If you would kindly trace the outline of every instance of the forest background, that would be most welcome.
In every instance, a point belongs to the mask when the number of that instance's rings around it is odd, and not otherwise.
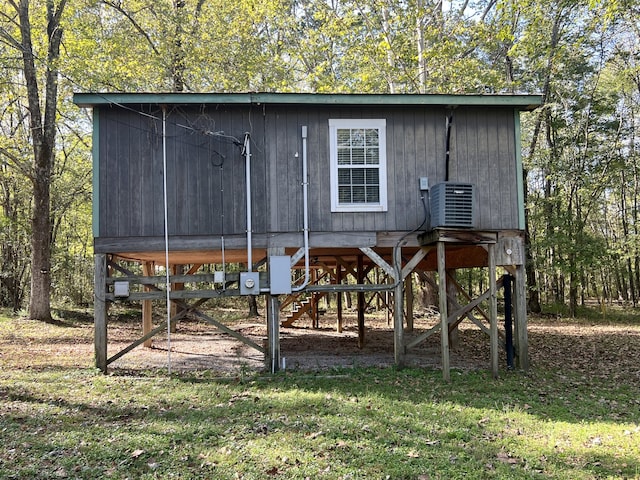
[[[527,220],[529,309],[537,313],[547,304],[566,305],[571,315],[587,300],[597,299],[603,305],[616,301],[636,306],[640,298],[639,204],[640,178],[640,2],[636,0],[235,0],[2,0],[0,14],[0,306],[28,310],[29,317],[47,320],[51,315],[51,301],[89,307],[93,299],[93,267],[91,221],[91,112],[72,105],[73,91],[137,91],[379,93],[539,93],[544,103],[536,111],[521,115]]]

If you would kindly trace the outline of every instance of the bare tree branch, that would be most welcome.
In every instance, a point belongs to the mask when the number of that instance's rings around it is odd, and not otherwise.
[[[121,5],[121,2],[117,2],[109,0],[102,0],[102,3],[113,8],[125,17],[138,32],[147,42],[153,51],[156,55],[160,55],[160,54],[152,40],[145,30],[141,26],[133,17],[130,13],[125,10]]]
[[[30,164],[24,161],[10,151],[5,148],[0,146],[0,155],[5,157],[9,161],[4,164],[18,171],[23,175],[33,182],[34,178],[32,169],[30,168]]]

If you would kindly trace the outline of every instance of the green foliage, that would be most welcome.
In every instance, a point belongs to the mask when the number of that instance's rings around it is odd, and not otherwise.
[[[635,153],[627,147],[637,142],[637,132],[632,119],[640,98],[631,101],[620,94],[619,86],[612,88],[615,81],[610,62],[629,46],[629,20],[617,12],[615,23],[604,12],[605,5],[588,5],[579,3],[539,4],[522,13],[538,20],[527,25],[525,38],[536,41],[523,41],[513,48],[531,59],[532,80],[542,87],[546,106],[529,119],[535,126],[525,126],[531,136],[529,144],[533,149],[526,158],[529,175],[529,216],[533,255],[543,292],[548,292],[552,301],[564,301],[564,290],[568,289],[570,308],[574,314],[580,297],[601,295],[611,299],[619,296],[636,301],[638,285],[632,281],[638,270],[636,243],[626,241],[633,238],[637,214],[636,203],[627,199],[637,191],[636,183],[620,182],[621,177],[630,179],[635,176]],[[625,243],[625,257],[634,259],[635,267],[617,263],[621,258],[616,244],[620,239]],[[601,289],[591,287],[600,282],[605,282]],[[615,275],[617,285],[610,281]]]
[[[634,300],[640,298],[640,256],[638,249],[638,117],[640,102],[637,17],[639,2],[551,1],[446,2],[381,0],[328,2],[313,0],[243,0],[235,3],[218,0],[155,1],[69,0],[64,8],[62,52],[55,65],[60,71],[57,156],[52,186],[54,296],[85,303],[90,265],[90,121],[70,103],[72,91],[261,91],[453,93],[502,92],[541,92],[546,102],[542,109],[523,117],[524,162],[527,169],[529,226],[533,259],[541,290],[559,298],[566,284],[574,303],[579,295],[590,294],[588,277],[607,283],[597,295]],[[0,64],[4,73],[0,88],[0,162],[2,166],[3,208],[0,218],[2,277],[16,284],[16,296],[2,283],[0,302],[21,304],[27,291],[29,262],[25,246],[29,237],[31,137],[26,118],[26,92],[22,80],[22,59],[12,40],[21,37],[10,3],[0,6]],[[38,71],[43,73],[47,63],[46,1],[32,2],[32,31]],[[84,285],[78,295],[73,292],[75,284]]]

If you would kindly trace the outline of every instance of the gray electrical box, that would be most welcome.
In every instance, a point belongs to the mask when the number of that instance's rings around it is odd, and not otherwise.
[[[260,295],[260,285],[259,272],[240,272],[240,295]]]
[[[291,293],[291,256],[269,256],[269,278],[270,292],[272,295],[287,294]]]
[[[452,227],[473,228],[476,224],[476,194],[474,185],[466,183],[446,182],[435,184],[431,189],[430,197],[431,209],[431,228],[446,227]]]
[[[129,282],[125,281],[115,281],[114,284],[114,296],[120,298],[129,297],[130,293]]]

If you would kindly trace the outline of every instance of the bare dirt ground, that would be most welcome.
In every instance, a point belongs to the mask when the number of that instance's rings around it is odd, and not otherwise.
[[[387,324],[387,320],[378,316],[369,316],[366,321],[365,341],[363,348],[358,348],[358,336],[356,315],[346,315],[342,332],[337,333],[335,316],[322,316],[319,328],[312,328],[310,319],[301,320],[297,326],[288,328],[281,327],[280,334],[281,356],[284,360],[284,369],[307,370],[375,366],[381,367],[394,365],[394,338],[393,327]],[[264,354],[208,325],[195,321],[187,321],[179,324],[177,331],[168,338],[166,334],[154,338],[152,349],[139,347],[112,364],[113,369],[168,368],[169,362],[173,371],[208,370],[226,373],[256,371],[264,369]],[[489,365],[489,339],[472,325],[461,327],[461,338],[480,337],[467,346],[451,349],[451,365],[461,368],[481,368]],[[440,364],[440,336],[436,333],[408,353],[407,360],[410,365],[438,368]],[[232,328],[259,345],[266,345],[267,333],[263,318],[235,323]],[[405,340],[413,338],[438,322],[438,317],[417,319],[414,331],[405,333]],[[114,354],[135,338],[120,331],[115,342],[109,343],[109,355]]]
[[[640,320],[618,323],[534,317],[529,319],[528,335],[531,365],[546,368],[569,368],[591,375],[630,375],[640,380]],[[310,370],[374,366],[382,367],[394,365],[393,328],[383,316],[368,315],[366,321],[365,345],[359,349],[356,315],[346,317],[341,334],[336,331],[336,318],[326,314],[321,319],[319,328],[312,328],[310,320],[301,320],[296,328],[281,328],[281,355],[285,360],[285,369]],[[180,324],[176,333],[171,334],[170,343],[165,335],[155,338],[153,348],[137,348],[110,366],[114,371],[167,368],[170,361],[172,371],[206,370],[228,375],[261,371],[265,368],[263,354],[217,330],[213,326],[194,321],[187,321]],[[468,321],[461,324],[458,345],[451,348],[451,367],[462,370],[490,368],[490,352],[489,337]],[[409,351],[406,358],[408,365],[431,368],[441,368],[440,339],[439,331]],[[263,346],[267,336],[263,318],[236,323],[231,327]],[[139,334],[133,325],[127,324],[126,328],[116,329],[109,350],[109,356],[123,348]],[[414,338],[438,323],[438,316],[425,314],[415,320],[414,332],[405,332],[406,341]],[[500,368],[506,368],[505,352],[500,350]]]
[[[538,368],[576,371],[586,377],[613,376],[640,382],[640,316],[631,311],[611,320],[604,318],[592,320],[549,317],[530,317],[528,329],[530,362],[532,369]],[[178,331],[168,339],[166,334],[155,336],[152,348],[137,347],[108,366],[111,374],[133,374],[147,370],[167,371],[170,362],[172,373],[206,371],[214,375],[233,376],[265,371],[264,358],[262,353],[217,330],[211,325],[195,320],[185,320],[178,325]],[[312,328],[309,319],[300,321],[296,328],[281,328],[281,356],[286,360],[286,370],[320,370],[372,366],[390,366],[394,364],[393,330],[384,316],[367,315],[364,348],[358,349],[356,316],[346,316],[342,333],[335,332],[335,317],[328,315],[321,317],[320,328]],[[51,324],[16,318],[0,326],[0,366],[24,368],[92,367],[94,360],[93,317],[88,311],[83,317],[73,313]],[[459,345],[451,349],[451,367],[462,370],[491,368],[489,338],[469,321],[461,323]],[[136,315],[110,317],[108,356],[114,355],[141,336],[141,322]],[[406,358],[409,365],[430,368],[441,368],[440,335],[436,333],[410,351]],[[261,346],[266,343],[266,330],[264,318],[235,320],[226,324]],[[405,339],[414,338],[437,323],[437,316],[424,313],[415,320],[415,332],[405,332]],[[500,351],[500,368],[506,368],[505,353]]]

